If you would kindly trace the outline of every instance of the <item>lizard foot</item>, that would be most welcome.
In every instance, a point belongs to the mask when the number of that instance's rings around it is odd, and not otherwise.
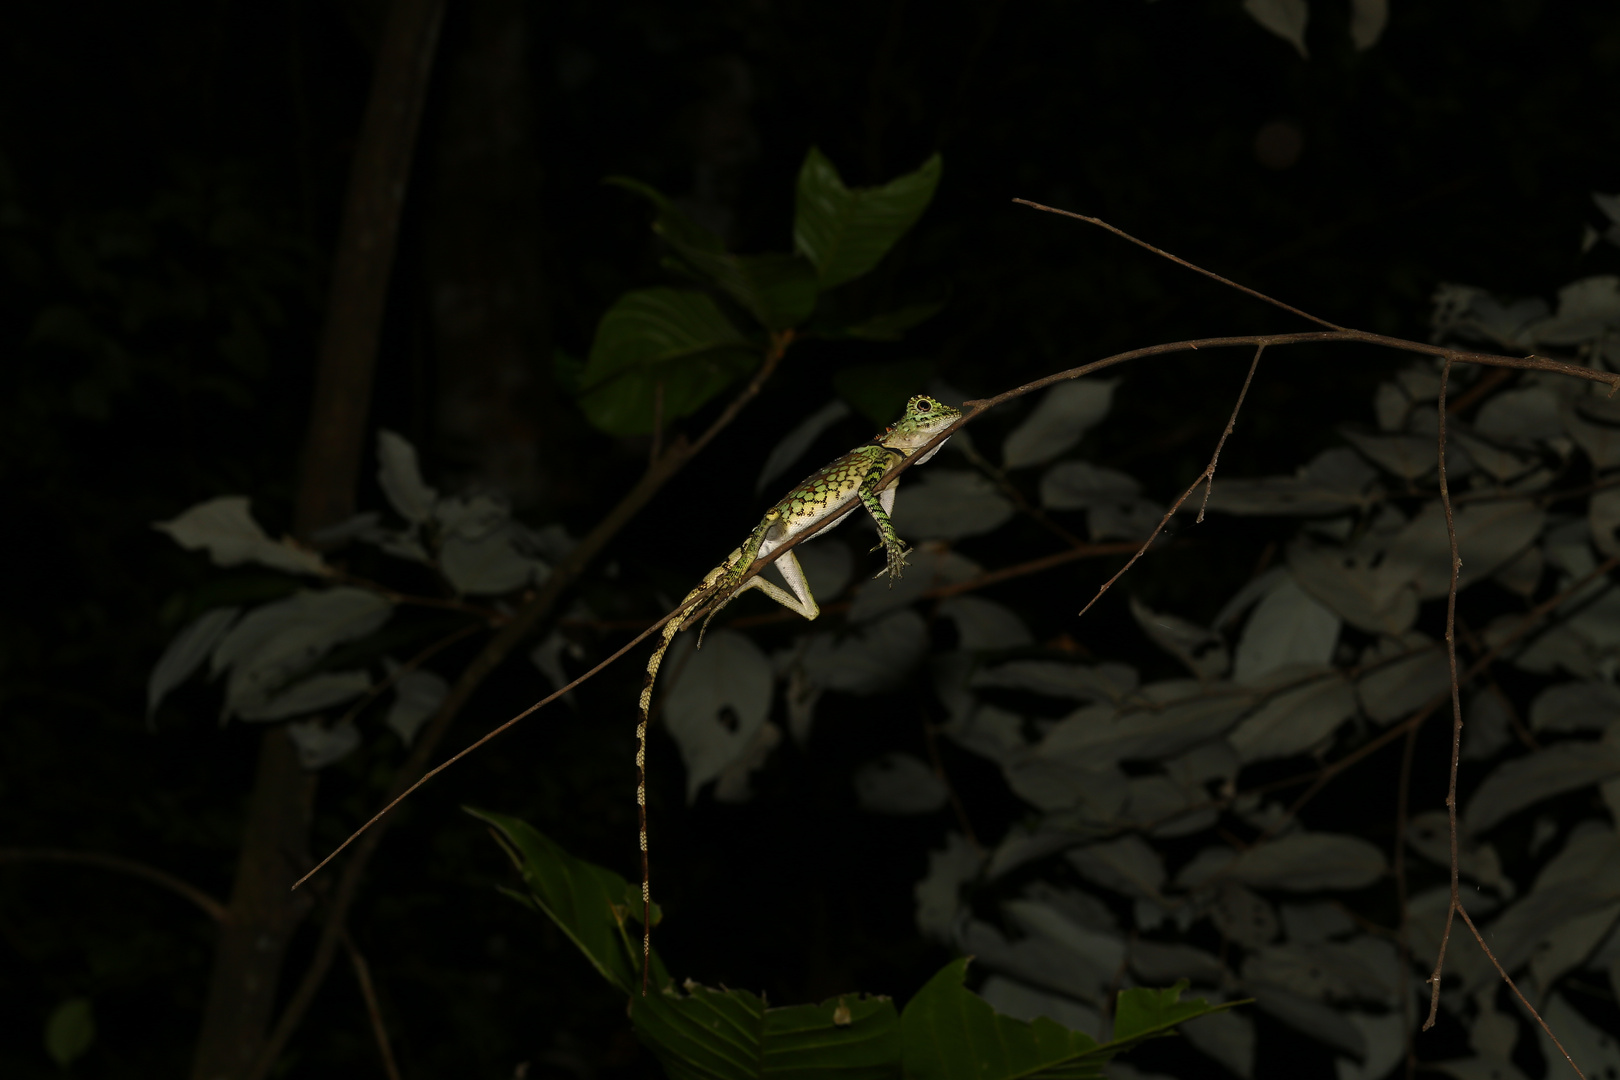
[[[870,550],[875,551],[882,549],[886,555],[886,571],[890,579],[891,585],[902,576],[903,571],[908,564],[906,559],[911,550],[906,548],[903,543],[898,541],[892,544],[884,543]]]

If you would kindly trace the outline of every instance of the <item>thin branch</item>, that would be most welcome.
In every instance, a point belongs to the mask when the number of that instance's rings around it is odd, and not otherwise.
[[[1176,264],[1216,281],[1233,289],[1310,321],[1334,330],[1340,330],[1344,328],[1212,272],[1139,239],[1100,219],[1051,207],[1021,198],[1013,198],[1013,202],[1041,211],[1076,219],[1099,227]]]
[[[352,964],[367,1010],[374,1037],[378,1047],[383,1066],[389,1080],[401,1080],[375,991],[368,964],[354,943],[350,934],[345,930],[342,935],[342,940]]]
[[[1207,483],[1205,498],[1206,505],[1217,466],[1219,454],[1232,431],[1265,347],[1263,343],[1256,347],[1253,359],[1231,414],[1209,462],[1200,474],[1166,512],[1150,535],[1122,568],[1104,583],[1078,614],[1081,618],[1100,600],[1104,593],[1140,559],[1174,515],[1201,483]],[[1196,521],[1202,523],[1204,511],[1201,507]]]
[[[1470,929],[1475,939],[1490,960],[1502,979],[1511,989],[1548,1037],[1556,1045],[1578,1077],[1585,1080],[1585,1075],[1539,1013],[1528,1001],[1497,959],[1464,907],[1458,902],[1454,908]]]
[[[230,916],[225,905],[200,889],[173,875],[139,861],[112,854],[49,848],[0,848],[0,864],[10,863],[49,862],[64,864],[91,866],[135,876],[173,892],[195,905],[216,922],[226,923]]]
[[[1450,862],[1449,873],[1450,902],[1433,972],[1430,976],[1431,998],[1429,1013],[1422,1026],[1425,1032],[1433,1027],[1438,1009],[1443,967],[1455,914],[1461,908],[1459,888],[1459,847],[1457,821],[1457,789],[1463,721],[1460,704],[1460,691],[1457,668],[1455,633],[1455,612],[1461,564],[1449,491],[1446,464],[1446,399],[1451,363],[1448,358],[1442,370],[1438,398],[1438,473],[1440,497],[1446,523],[1450,557],[1450,570],[1445,633],[1450,695],[1454,720],[1448,791],[1445,801],[1448,813]]]

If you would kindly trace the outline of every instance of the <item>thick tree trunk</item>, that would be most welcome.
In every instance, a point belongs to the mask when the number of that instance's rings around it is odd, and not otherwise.
[[[294,528],[301,538],[353,514],[380,326],[421,111],[443,14],[443,0],[393,0],[388,13],[354,159],[330,286],[326,322],[319,348],[313,403],[300,470]],[[315,778],[301,768],[284,728],[278,725],[265,733],[227,919],[220,931],[201,1030],[193,1061],[192,1080],[231,1080],[248,1075],[265,1045],[288,941],[310,907],[307,895],[291,893],[291,885],[308,864],[308,835],[315,790]]]

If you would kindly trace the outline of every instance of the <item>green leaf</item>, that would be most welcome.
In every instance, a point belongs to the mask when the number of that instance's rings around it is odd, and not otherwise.
[[[1181,1003],[1180,996],[1187,984],[1184,980],[1168,990],[1132,989],[1119,993],[1113,1041],[1104,1044],[1043,1017],[1027,1023],[999,1014],[983,999],[965,989],[963,982],[969,959],[964,957],[943,968],[908,1004],[901,1019],[905,1077],[909,1080],[1086,1080],[1103,1077],[1102,1066],[1113,1057],[1149,1039],[1171,1034],[1175,1025],[1241,1003],[1235,1002],[1211,1006],[1201,999]]]
[[[905,331],[931,318],[945,307],[943,302],[910,305],[882,314],[873,316],[845,328],[839,333],[827,336],[843,336],[872,341],[899,341]]]
[[[1202,998],[1180,1001],[1181,994],[1189,987],[1185,979],[1166,989],[1134,988],[1120,991],[1116,1004],[1112,1046],[1123,1044],[1133,1045],[1144,1040],[1168,1034],[1175,1025],[1229,1007],[1225,1005],[1211,1007]]]
[[[631,885],[620,875],[574,856],[524,821],[467,807],[468,813],[492,826],[496,838],[522,874],[534,906],[551,918],[610,984],[626,994],[640,994],[642,945],[639,933],[632,933],[631,924],[641,922],[642,904],[639,885]],[[671,980],[654,952],[652,974],[654,987],[667,986]],[[661,920],[657,905],[651,910],[654,926]],[[508,893],[523,901],[520,894]]]
[[[816,304],[817,276],[811,265],[799,255],[740,256],[725,252],[721,238],[693,221],[656,188],[626,177],[609,177],[607,182],[647,198],[658,212],[652,230],[669,244],[693,271],[717,285],[768,329],[779,330],[796,326],[807,318]]]
[[[1095,1040],[1042,1017],[1027,1023],[997,1013],[988,1003],[962,986],[969,960],[963,957],[946,966],[907,1004],[901,1019],[904,1071],[908,1080],[1007,1080],[1024,1077],[1076,1078],[1101,1076],[1101,1060],[1088,1069],[1071,1065],[1098,1046]]]
[[[826,290],[868,273],[916,222],[930,202],[941,176],[941,157],[936,153],[917,170],[876,188],[847,189],[833,165],[817,148],[811,147],[798,177],[794,231],[795,251],[807,257],[816,268],[820,289]]]
[[[760,998],[746,991],[710,989],[688,981],[685,996],[672,989],[631,999],[630,1014],[637,1037],[651,1048],[673,1080],[808,1080],[836,1075],[837,1080],[898,1080],[900,1073],[900,1026],[894,1005],[889,998],[848,994],[819,1004],[768,1009]]]
[[[56,1007],[47,1019],[44,1031],[44,1042],[47,1053],[60,1068],[66,1069],[89,1050],[94,1041],[96,1032],[91,1000],[77,997],[65,1000]]]
[[[614,435],[644,434],[653,431],[657,397],[662,385],[662,416],[664,424],[695,411],[733,381],[755,368],[760,358],[756,348],[728,321],[708,295],[692,290],[657,288],[627,292],[603,316],[580,380],[580,405],[595,427]]]
[[[842,369],[833,375],[834,389],[868,418],[880,426],[891,423],[902,414],[906,401],[921,391],[934,372],[933,362],[923,359],[914,359],[881,364],[875,364]]]

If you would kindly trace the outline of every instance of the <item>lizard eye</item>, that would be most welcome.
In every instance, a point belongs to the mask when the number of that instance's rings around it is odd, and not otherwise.
[[[931,403],[927,400],[922,400],[917,405],[917,410],[920,412],[928,412],[931,408]]]

